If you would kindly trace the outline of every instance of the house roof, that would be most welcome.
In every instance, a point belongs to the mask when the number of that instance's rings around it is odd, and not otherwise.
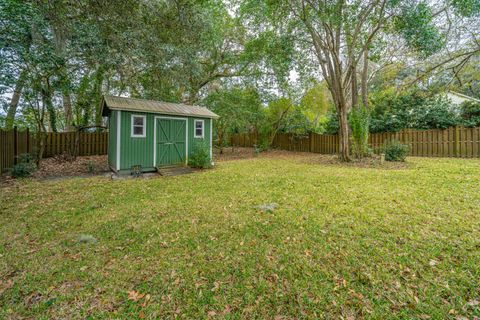
[[[480,102],[480,100],[470,96],[450,90],[446,92],[448,93],[447,94],[455,95],[456,96],[469,101]]]
[[[141,99],[112,96],[104,96],[102,100],[102,115],[104,116],[108,115],[108,110],[122,110],[136,112],[141,112],[188,116],[193,116],[217,119],[219,116],[208,109],[204,107],[183,104]]]

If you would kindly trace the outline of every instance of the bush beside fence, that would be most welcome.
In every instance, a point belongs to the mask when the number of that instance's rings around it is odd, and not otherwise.
[[[480,157],[480,127],[473,128],[457,127],[452,127],[447,129],[417,130],[411,129],[407,129],[397,132],[375,133],[369,135],[369,145],[375,153],[379,153],[382,147],[387,141],[396,140],[408,145],[410,149],[409,156],[434,157],[451,157],[474,158]],[[275,138],[272,145],[273,148],[292,151],[311,152],[325,154],[334,154],[338,153],[338,135],[324,135],[312,133],[305,136],[297,136],[293,134],[283,133],[278,133]],[[231,141],[232,145],[243,147],[253,147],[257,142],[257,135],[254,133],[233,134]]]

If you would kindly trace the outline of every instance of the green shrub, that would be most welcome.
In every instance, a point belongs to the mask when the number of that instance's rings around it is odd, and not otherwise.
[[[18,178],[30,176],[36,169],[36,166],[34,162],[33,157],[29,154],[22,154],[18,156],[18,163],[12,167],[10,173],[13,177]]]
[[[480,125],[480,103],[472,101],[468,101],[461,104],[460,107],[461,112],[461,116],[463,119],[463,125],[470,127],[475,127]]]
[[[402,143],[396,140],[391,140],[393,141],[386,142],[382,150],[382,151],[385,155],[385,160],[388,161],[405,161],[406,157],[408,154],[409,150],[409,146]]]
[[[210,149],[208,144],[204,142],[196,142],[195,144],[194,142],[193,150],[190,156],[189,155],[188,164],[189,166],[195,168],[210,168],[211,164]]]
[[[398,95],[393,92],[377,97],[373,97],[371,102],[372,108],[370,130],[371,133],[380,132],[394,132],[405,128],[426,129],[443,129],[460,124],[461,120],[454,110],[449,100],[442,96],[429,97],[426,92],[416,91],[402,93]]]
[[[88,173],[94,173],[95,171],[95,167],[93,162],[92,161],[88,161],[86,165]]]
[[[351,138],[352,142],[352,152],[355,157],[359,159],[365,156],[367,156],[371,153],[370,149],[368,145],[369,129],[370,121],[370,113],[368,109],[363,106],[359,106],[351,111],[349,115],[349,121],[352,132]]]

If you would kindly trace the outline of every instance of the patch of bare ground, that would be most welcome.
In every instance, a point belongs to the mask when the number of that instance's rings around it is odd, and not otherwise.
[[[360,159],[353,159],[349,162],[344,162],[340,161],[336,155],[323,155],[313,154],[315,155],[308,159],[304,162],[311,164],[334,165],[348,167],[370,168],[387,169],[399,170],[400,169],[406,169],[411,168],[412,164],[408,162],[395,162],[385,161],[382,163],[379,155],[373,155]]]
[[[215,162],[227,161],[243,159],[247,159],[255,157],[255,153],[253,148],[233,147],[235,148],[229,147],[225,147],[227,148],[223,148],[222,152],[220,154],[220,150],[216,148],[214,149],[214,153],[213,157]]]
[[[33,173],[32,177],[41,179],[70,176],[75,176],[98,175],[110,171],[106,155],[98,155],[96,156],[86,156],[78,157],[74,160],[70,161],[61,156],[43,159],[40,164],[40,168]]]
[[[368,168],[391,169],[405,169],[411,167],[411,164],[407,162],[392,162],[384,161],[382,165],[380,155],[374,155],[361,159],[354,159],[349,162],[341,162],[336,155],[329,155],[313,153],[303,152],[289,151],[273,149],[256,154],[253,148],[247,148],[237,147],[233,148],[229,147],[224,149],[222,155],[217,150],[214,156],[214,160],[219,162],[235,160],[248,159],[256,157],[265,158],[274,158],[296,160],[302,163],[311,164],[328,165],[332,165],[350,167]]]

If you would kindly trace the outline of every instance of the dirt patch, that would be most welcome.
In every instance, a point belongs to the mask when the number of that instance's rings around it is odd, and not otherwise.
[[[412,166],[407,162],[394,162],[384,161],[382,165],[380,155],[374,155],[361,159],[362,160],[354,159],[349,162],[341,162],[336,155],[321,155],[315,154],[311,157],[305,159],[305,163],[313,164],[334,165],[342,166],[347,167],[372,168],[385,169],[406,169]]]
[[[223,149],[221,154],[219,149],[214,149],[214,153],[213,157],[215,162],[228,161],[233,160],[253,158],[255,155],[254,149],[252,148],[234,147],[236,148],[228,147]]]
[[[222,155],[217,150],[214,156],[214,160],[219,162],[252,158],[256,157],[263,158],[271,158],[297,160],[303,163],[313,164],[332,165],[366,168],[393,169],[406,169],[412,165],[407,162],[389,162],[385,161],[382,165],[379,154],[359,160],[355,159],[347,163],[340,161],[336,155],[328,155],[304,152],[300,152],[280,150],[270,150],[256,154],[255,153],[253,148],[245,148],[237,147],[233,148],[229,147],[224,149]]]
[[[229,147],[224,149],[221,155],[217,149],[214,153],[214,161],[216,162],[246,159],[257,157],[261,157],[263,158],[267,157],[272,158],[282,158],[289,159],[296,158],[298,159],[309,158],[317,154],[302,152],[298,152],[281,150],[273,149],[266,151],[261,152],[257,154],[253,148],[236,147],[234,148]]]
[[[55,157],[44,159],[41,162],[40,168],[31,176],[35,178],[47,178],[69,176],[75,176],[96,175],[105,173],[110,171],[108,164],[106,155],[102,155],[100,156],[89,156],[77,157],[77,159],[73,161],[66,160],[62,157]]]

